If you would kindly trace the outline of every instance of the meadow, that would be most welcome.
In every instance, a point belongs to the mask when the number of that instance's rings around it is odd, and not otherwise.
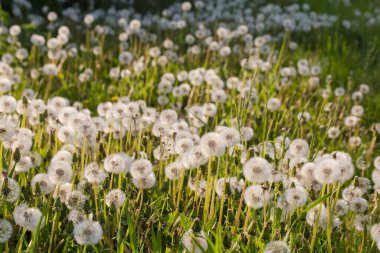
[[[380,40],[380,2],[355,0],[293,1],[210,0],[172,3],[167,6],[137,11],[128,0],[111,1],[99,8],[89,5],[85,11],[77,4],[68,7],[65,0],[35,2],[26,0],[10,1],[11,9],[0,10],[0,252],[98,252],[179,252],[336,253],[371,253],[380,251]]]

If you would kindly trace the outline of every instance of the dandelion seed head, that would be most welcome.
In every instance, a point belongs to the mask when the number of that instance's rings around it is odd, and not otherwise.
[[[143,178],[132,178],[132,182],[135,187],[139,189],[149,189],[154,187],[156,183],[156,177],[154,173],[152,172],[147,176]]]
[[[341,175],[341,170],[340,172],[339,164],[335,159],[331,158],[324,158],[326,159],[319,160],[315,165],[315,167],[313,173],[314,177],[319,183],[324,184],[331,184],[337,181]]]
[[[298,187],[287,189],[285,192],[285,199],[291,208],[297,208],[305,205],[307,201],[308,197],[308,193],[307,192],[303,187],[297,186]]]
[[[11,223],[8,220],[4,219],[0,219],[0,243],[4,243],[8,241],[11,237],[13,232],[13,228]]]
[[[272,165],[265,159],[260,157],[253,157],[246,161],[243,166],[243,172],[244,176],[248,181],[258,183],[262,183],[268,180],[271,176],[272,169]]]
[[[55,186],[51,181],[49,175],[45,173],[37,173],[33,178],[31,182],[31,186],[34,187],[36,187],[37,183],[38,185],[42,194],[48,194],[52,192],[53,192]]]
[[[244,201],[247,206],[255,209],[259,209],[263,207],[270,200],[270,196],[268,191],[264,191],[262,187],[257,185],[253,185],[246,188],[244,194]]]
[[[95,163],[91,163],[85,166],[84,171],[84,176],[88,182],[97,184],[98,185],[102,184],[107,177],[107,173],[96,163],[94,162]]]
[[[368,208],[368,201],[365,199],[361,197],[357,197],[352,199],[349,204],[350,204],[350,210],[357,213],[364,213]]]
[[[225,153],[225,144],[221,137],[219,133],[211,132],[205,134],[201,137],[199,145],[201,149],[207,156],[211,157],[216,156],[216,157],[221,156]]]
[[[39,209],[35,208],[29,208],[26,204],[22,204],[14,208],[13,216],[15,223],[20,226],[25,228],[30,231],[35,231],[41,218],[42,214]],[[42,223],[41,221],[41,225],[42,227]]]
[[[182,237],[182,244],[186,250],[190,252],[199,253],[205,252],[207,250],[208,246],[205,236],[203,231],[196,233],[190,230],[190,231],[185,232]]]
[[[107,193],[106,198],[106,203],[108,207],[111,207],[113,204],[116,208],[120,208],[123,206],[126,199],[125,193],[119,189],[114,189]]]
[[[101,226],[99,222],[90,220],[85,220],[81,222],[80,222],[74,226],[74,229],[73,234],[76,242],[81,245],[94,245],[98,243],[101,239],[103,234],[103,231]]]
[[[264,253],[291,253],[291,249],[290,248],[285,242],[281,241],[272,241],[266,244],[264,249]]]
[[[152,163],[149,160],[145,159],[137,159],[139,160],[135,160],[132,164],[130,172],[132,177],[135,179],[142,179],[146,177],[152,173],[153,169]]]

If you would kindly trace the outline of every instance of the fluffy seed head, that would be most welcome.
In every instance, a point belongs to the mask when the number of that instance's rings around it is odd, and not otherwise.
[[[65,162],[59,161],[58,161],[51,163],[51,164],[48,169],[48,174],[51,181],[53,183],[57,185],[62,185],[62,184],[70,182],[72,177],[72,170],[71,165]]]
[[[94,245],[98,243],[101,240],[103,232],[102,228],[99,222],[90,220],[84,220],[74,226],[74,232],[73,232],[75,240],[78,244],[83,245]]]
[[[123,205],[126,199],[124,192],[119,189],[114,189],[107,193],[106,198],[106,203],[108,207],[111,207],[113,205],[117,208],[121,208]]]
[[[268,180],[269,180],[271,176],[272,166],[266,159],[259,157],[254,157],[252,158],[251,158],[245,162],[243,168],[243,172],[244,176],[248,181],[256,183],[263,183]]]

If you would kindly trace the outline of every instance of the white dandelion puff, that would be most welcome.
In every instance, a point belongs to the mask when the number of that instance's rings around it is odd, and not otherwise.
[[[13,232],[13,227],[11,223],[8,220],[4,219],[0,219],[0,243],[4,243],[8,241],[11,237]]]
[[[117,208],[121,208],[123,205],[126,199],[125,193],[119,189],[114,189],[107,193],[106,198],[106,203],[108,207],[111,207],[113,205]]]
[[[73,234],[76,242],[81,245],[94,245],[98,243],[102,238],[103,232],[102,228],[99,222],[90,220],[85,220],[81,222],[80,222],[74,226],[74,229]]]
[[[244,176],[248,181],[256,183],[262,183],[267,181],[270,179],[272,170],[272,166],[266,159],[259,157],[253,157],[246,161],[243,166],[243,172]]]

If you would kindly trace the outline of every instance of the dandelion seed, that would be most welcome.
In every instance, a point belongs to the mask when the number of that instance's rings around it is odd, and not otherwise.
[[[30,231],[32,231],[36,230],[42,216],[42,215],[39,209],[35,208],[30,208],[25,204],[21,204],[14,209],[13,216],[15,223],[20,226],[25,228]],[[43,223],[44,222],[41,222],[41,227]]]
[[[360,214],[356,216],[354,220],[354,226],[357,231],[363,232],[368,224],[370,220],[370,217],[366,215],[360,215]]]
[[[337,181],[341,175],[341,170],[340,172],[339,163],[334,159],[330,158],[326,158],[317,162],[315,166],[313,174],[315,179],[320,183],[323,184],[331,184]]]
[[[239,143],[240,141],[240,135],[239,131],[233,128],[230,128],[226,127],[224,128],[223,128],[219,131],[218,132],[220,133],[221,137],[224,141],[226,147],[232,147]]]
[[[13,232],[13,228],[11,224],[8,220],[4,219],[0,219],[0,243],[4,243],[8,241],[11,237]]]
[[[378,224],[374,224],[371,228],[370,231],[371,237],[374,241],[379,242],[380,240],[380,223],[376,223]]]
[[[54,185],[51,181],[47,173],[37,173],[33,178],[31,182],[31,186],[34,187],[36,187],[37,183],[38,185],[42,194],[48,194],[52,192],[53,192],[55,186]]]
[[[326,208],[323,204],[319,204],[308,211],[306,215],[306,221],[310,226],[314,226],[318,219],[318,224],[323,228],[325,228],[327,223],[327,212]]]
[[[302,187],[298,187],[300,186],[293,188],[285,190],[285,199],[291,208],[297,208],[305,205],[307,201],[308,197],[308,194],[306,190]]]
[[[68,216],[68,220],[72,222],[76,225],[79,223],[84,221],[85,219],[86,221],[86,214],[81,211],[75,209],[71,209]]]
[[[107,173],[96,163],[89,163],[84,169],[84,176],[87,180],[87,181],[91,183],[95,183],[97,185],[101,185],[107,177]]]
[[[48,169],[48,174],[51,181],[53,183],[57,185],[62,185],[62,184],[70,182],[72,177],[72,170],[71,165],[65,162],[59,161],[57,161],[53,163],[52,162]]]
[[[105,158],[104,163],[104,168],[107,172],[117,174],[125,173],[129,172],[129,171],[131,167],[132,161],[130,157],[123,153],[116,153],[110,155]]]
[[[165,167],[165,173],[166,177],[167,177],[171,180],[175,180],[181,178],[184,172],[182,164],[179,162],[175,162],[171,163]]]
[[[200,140],[200,144],[199,145],[201,149],[207,156],[211,157],[216,156],[216,157],[221,156],[225,153],[225,144],[223,140],[221,139],[221,135],[218,133],[213,132],[209,132],[202,136]]]
[[[269,111],[273,112],[279,110],[281,105],[281,101],[279,99],[275,98],[270,98],[267,103],[267,107]]]
[[[258,183],[262,183],[268,180],[271,176],[272,169],[272,165],[266,160],[264,158],[258,157],[255,157],[251,158],[245,162],[243,168],[243,172],[244,176],[248,181]]]
[[[120,208],[123,206],[126,199],[124,192],[118,189],[114,189],[107,193],[106,198],[106,203],[108,207],[111,207],[113,204],[116,208]]]
[[[153,169],[152,163],[149,160],[145,159],[138,159],[140,160],[135,160],[132,164],[130,172],[133,178],[138,180],[141,179],[145,178],[152,173]]]
[[[98,243],[102,239],[103,231],[101,225],[96,221],[89,220],[85,220],[81,222],[80,222],[74,226],[74,229],[73,234],[76,242],[81,245],[94,245]]]
[[[292,141],[289,146],[289,153],[294,156],[298,157],[299,156],[303,157],[307,157],[309,150],[309,145],[305,140],[301,139],[296,139]]]
[[[153,188],[156,183],[156,177],[154,173],[153,172],[151,173],[145,177],[140,179],[136,178],[132,178],[132,182],[135,187],[141,189],[148,189]]]
[[[263,207],[270,200],[270,196],[268,191],[264,191],[262,187],[257,185],[253,185],[246,188],[244,194],[244,200],[246,205],[255,209],[259,209]]]
[[[291,249],[290,248],[285,242],[281,241],[272,241],[266,244],[264,249],[264,253],[291,253]]]
[[[366,199],[359,197],[355,198],[350,201],[350,210],[354,212],[361,213],[365,212],[368,208],[368,203]]]
[[[6,201],[11,203],[15,203],[19,198],[20,194],[20,187],[18,183],[18,182],[11,178],[2,178],[0,175],[0,185],[1,193],[5,198]]]
[[[188,252],[199,253],[205,252],[207,250],[208,246],[205,236],[203,231],[196,233],[191,230],[186,232],[185,232],[182,237],[182,244],[184,247]]]

